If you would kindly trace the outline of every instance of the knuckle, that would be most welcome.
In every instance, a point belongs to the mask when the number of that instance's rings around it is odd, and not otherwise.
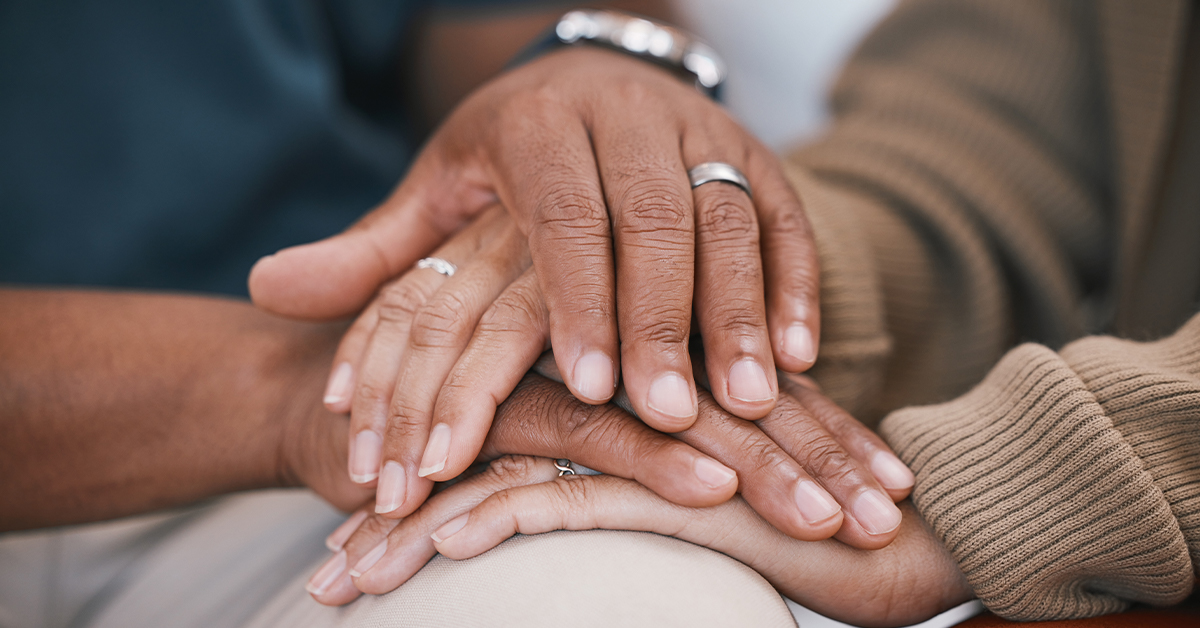
[[[528,335],[535,332],[543,334],[546,326],[544,305],[535,290],[527,286],[520,286],[507,290],[491,305],[481,318],[477,327],[480,335],[507,335],[511,334]]]
[[[425,434],[429,430],[425,422],[418,419],[419,414],[406,410],[401,410],[397,412],[393,412],[385,428],[385,441],[405,443]]]
[[[580,504],[588,503],[592,492],[590,486],[590,482],[582,481],[583,477],[567,476],[556,480],[553,484],[559,497],[561,505],[566,509],[571,509]],[[564,511],[563,516],[571,515],[570,512]]]
[[[658,109],[661,104],[661,98],[657,89],[653,89],[642,80],[627,77],[618,81],[612,87],[612,94],[618,102],[622,103],[622,106],[632,109],[642,109],[651,110]]]
[[[469,307],[459,296],[449,293],[439,294],[436,298],[419,309],[414,316],[410,329],[409,344],[417,348],[450,348],[459,346],[472,329],[474,323]]]
[[[389,397],[391,393],[391,388],[378,382],[366,380],[359,383],[355,391],[355,406],[365,408]]]
[[[738,450],[751,467],[754,472],[760,474],[774,474],[789,467],[789,459],[785,453],[766,439],[749,436],[742,441]]]
[[[380,516],[372,514],[367,517],[360,525],[354,534],[357,537],[365,534],[365,538],[372,539],[386,536],[394,526],[394,521]]]
[[[572,180],[560,180],[548,185],[535,212],[534,229],[537,237],[535,243],[546,240],[553,241],[564,241],[572,243],[592,243],[599,237],[606,236],[608,229],[608,218],[607,211],[603,203],[598,197],[588,193],[591,187]]]
[[[728,241],[732,240],[741,243],[758,241],[758,222],[753,210],[745,205],[742,198],[738,198],[743,192],[728,184],[705,186],[712,188],[705,193],[713,195],[697,217],[698,230],[704,239],[715,242]]]
[[[538,127],[557,110],[561,110],[566,104],[562,92],[550,84],[542,84],[530,89],[521,90],[510,94],[499,110],[499,117],[505,127],[518,130]]]
[[[663,345],[682,345],[688,341],[690,334],[690,321],[684,319],[674,310],[664,311],[664,308],[652,308],[659,311],[647,313],[637,318],[643,322],[633,325],[633,336],[640,342],[645,342]]]
[[[829,439],[822,439],[815,443],[811,443],[805,448],[803,466],[816,477],[827,483],[839,484],[853,480],[857,473],[857,469],[850,458],[837,443]]]
[[[410,320],[418,309],[429,297],[430,291],[415,282],[401,281],[389,286],[382,291],[379,297],[379,304],[378,315],[380,320],[389,323],[398,323]]]
[[[533,476],[536,469],[536,459],[530,456],[518,455],[506,455],[492,461],[488,467],[488,473],[490,478],[499,485],[509,487],[524,484],[527,479]]]
[[[662,177],[654,177],[641,174],[628,191],[623,209],[624,216],[620,222],[622,235],[653,235],[660,239],[671,238],[684,238],[690,242],[694,225],[691,203],[679,193],[675,184]]]
[[[766,226],[772,234],[787,238],[807,236],[809,231],[809,227],[806,215],[799,201],[793,198],[788,198],[777,205],[775,211],[769,213],[766,222]]]
[[[703,327],[708,330],[712,328],[731,339],[745,339],[752,340],[758,338],[767,325],[761,311],[761,306],[745,299],[731,298],[716,305],[705,322],[713,327]]]

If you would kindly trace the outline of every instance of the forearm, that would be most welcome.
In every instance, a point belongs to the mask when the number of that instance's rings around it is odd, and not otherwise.
[[[825,385],[834,397],[877,415],[904,405],[935,402],[959,395],[980,378],[1018,337],[1060,347],[1085,329],[1083,295],[1096,289],[1111,267],[1110,229],[1115,211],[1102,183],[1112,179],[1104,146],[1097,143],[1109,130],[1100,109],[1105,98],[1095,43],[1093,5],[1074,3],[1029,4],[927,0],[905,3],[869,37],[847,66],[832,95],[836,121],[825,138],[790,155],[788,159],[823,253],[821,360],[815,371],[824,386],[830,369],[837,369],[845,394]],[[873,391],[856,383],[882,381]],[[846,260],[848,248],[863,259]],[[865,361],[873,368],[863,379]]]
[[[1172,336],[1149,344],[1094,336],[1073,342],[1058,353],[1032,343],[1013,349],[974,390],[955,400],[935,406],[909,408],[892,413],[882,424],[882,434],[917,475],[912,499],[957,560],[980,598],[995,612],[1012,620],[1043,620],[1090,616],[1123,609],[1133,601],[1162,605],[1180,602],[1192,590],[1196,570],[1190,559],[1200,548],[1200,522],[1194,514],[1200,495],[1200,475],[1195,464],[1200,448],[1196,427],[1200,411],[1200,315]]]
[[[336,337],[336,330],[274,319],[243,303],[202,297],[66,291],[1,290],[0,295],[0,491],[0,529],[9,530],[103,519],[187,503],[226,492],[293,483],[280,452],[296,415],[318,408],[322,373]]]

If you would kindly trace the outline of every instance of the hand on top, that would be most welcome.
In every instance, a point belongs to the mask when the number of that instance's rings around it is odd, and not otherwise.
[[[544,297],[546,313],[527,312],[527,316],[544,316],[560,372],[574,396],[593,405],[610,400],[621,377],[638,416],[655,428],[674,432],[691,426],[697,415],[696,387],[687,349],[693,312],[707,350],[706,370],[717,403],[737,417],[756,420],[772,410],[779,390],[774,370],[803,371],[815,360],[818,333],[817,268],[807,220],[775,157],[716,105],[662,68],[609,51],[579,46],[558,51],[502,75],[467,98],[434,135],[392,197],[343,234],[266,257],[253,270],[249,285],[257,305],[294,318],[332,318],[359,311],[387,283],[499,200],[526,241],[534,273],[524,280]],[[362,371],[364,365],[346,361],[335,366],[331,379],[345,404],[363,397],[383,398],[396,385],[380,387],[378,375]],[[739,187],[717,182],[690,189],[687,169],[709,161],[727,162],[745,173],[754,192],[753,200]],[[376,335],[411,339],[402,321],[379,316],[372,326]],[[502,287],[525,263],[511,250],[510,263],[493,274]],[[370,424],[384,424],[386,402],[372,404]]]

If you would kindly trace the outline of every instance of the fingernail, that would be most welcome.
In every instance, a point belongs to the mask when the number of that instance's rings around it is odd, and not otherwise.
[[[431,474],[436,473],[444,469],[447,461],[451,440],[451,427],[445,423],[438,423],[432,428],[428,442],[423,454],[418,473],[419,477],[426,477]]]
[[[811,363],[815,361],[814,343],[812,333],[805,324],[797,323],[791,326],[785,331],[783,341],[783,353],[805,363]]]
[[[801,480],[796,485],[794,498],[798,509],[803,519],[811,525],[821,524],[840,513],[840,507],[825,490],[811,480]]]
[[[901,514],[899,510],[891,500],[877,491],[869,490],[863,492],[855,501],[851,509],[855,518],[859,523],[869,534],[876,535],[886,534],[894,530],[901,524]]]
[[[307,583],[305,588],[311,595],[322,595],[342,576],[345,571],[347,560],[347,552],[339,550],[322,565]]]
[[[647,405],[652,409],[670,416],[682,418],[694,416],[696,412],[696,403],[695,398],[686,380],[678,374],[669,372],[658,377],[651,385],[648,396]]]
[[[614,393],[615,389],[613,363],[607,355],[597,350],[586,354],[577,360],[574,369],[572,378],[574,387],[578,392],[589,400],[602,401],[609,399]]]
[[[360,484],[367,483],[378,477],[382,446],[382,442],[380,436],[370,429],[360,431],[353,440],[350,454],[349,473],[353,482]]]
[[[386,552],[388,547],[388,540],[384,539],[358,561],[354,567],[350,569],[349,575],[354,578],[360,577],[366,572],[379,562]]]
[[[342,362],[336,367],[329,380],[323,401],[327,406],[341,403],[348,399],[350,392],[350,387],[353,370],[351,366],[348,362]]]
[[[358,528],[367,516],[366,510],[359,510],[347,519],[340,525],[326,538],[325,543],[328,549],[333,552],[341,550],[345,543]]]
[[[406,493],[406,476],[404,468],[398,462],[389,461],[383,465],[377,490],[377,499],[375,511],[380,514],[394,511],[403,503]]]
[[[435,543],[442,543],[463,529],[467,523],[470,513],[465,513],[447,522],[437,529],[431,536]]]
[[[896,490],[905,490],[913,487],[915,480],[913,473],[904,463],[891,453],[880,451],[873,456],[870,465],[870,469],[878,481],[886,488]]]
[[[720,488],[725,486],[736,477],[736,473],[731,469],[716,461],[705,457],[697,457],[693,464],[693,471],[696,476],[702,483],[711,488]]]
[[[730,396],[741,401],[756,402],[771,400],[775,397],[764,370],[755,360],[748,358],[734,363],[729,372],[728,381],[728,391]]]

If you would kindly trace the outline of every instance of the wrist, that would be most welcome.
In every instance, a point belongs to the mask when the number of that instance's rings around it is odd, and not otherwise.
[[[274,374],[276,395],[275,426],[276,444],[273,454],[269,482],[276,487],[307,487],[320,495],[336,507],[348,510],[360,505],[372,491],[362,489],[350,481],[347,470],[349,417],[328,412],[322,401],[322,391],[338,340],[344,331],[344,325],[313,326],[300,324],[272,355],[268,369]]]
[[[608,10],[574,10],[565,14],[554,24],[530,43],[506,65],[511,69],[563,47],[588,47],[609,50],[621,55],[660,67],[687,79],[702,93],[716,100],[720,100],[721,88],[727,76],[726,66],[718,54],[708,45],[681,29],[637,15]]]

